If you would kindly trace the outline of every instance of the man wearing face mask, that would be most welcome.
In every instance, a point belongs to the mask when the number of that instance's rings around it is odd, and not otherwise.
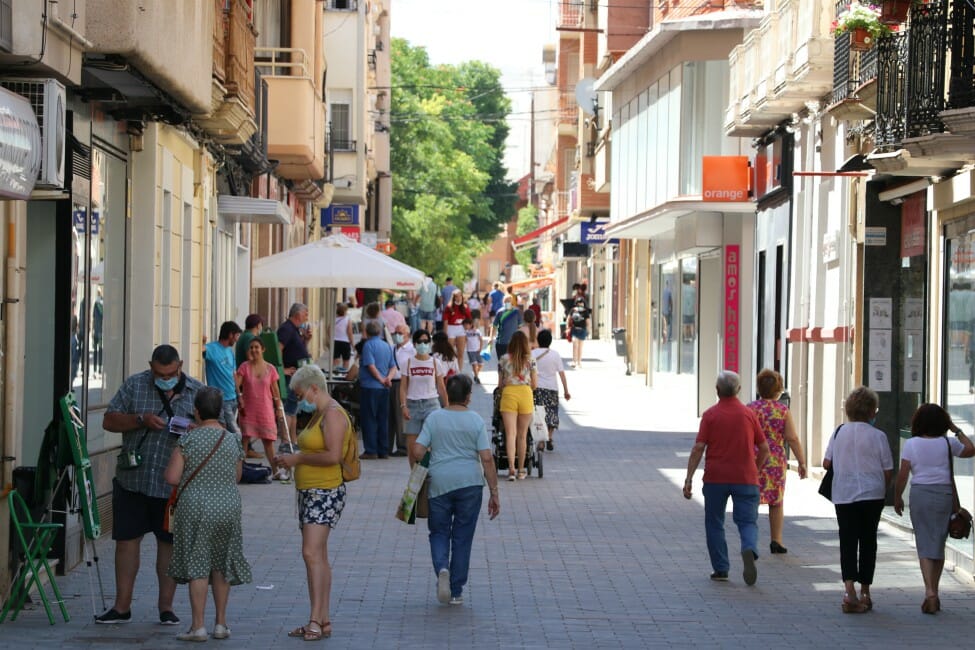
[[[397,371],[393,378],[390,393],[389,435],[389,449],[397,448],[389,455],[403,457],[407,455],[404,433],[404,421],[400,396],[400,386],[402,371],[411,357],[415,355],[416,350],[409,336],[410,332],[408,327],[405,323],[395,327],[392,337],[394,344],[394,355],[397,367]]]
[[[522,324],[522,319],[521,312],[513,306],[511,296],[505,295],[503,299],[502,310],[496,314],[492,327],[492,335],[494,339],[494,345],[496,354],[499,359],[506,353],[508,345],[513,335]]]
[[[181,434],[193,420],[195,396],[203,384],[182,372],[182,363],[176,349],[169,345],[159,345],[152,353],[148,369],[127,378],[109,403],[103,421],[103,429],[122,434],[122,448],[118,457],[112,497],[113,526],[112,537],[116,544],[115,554],[116,594],[112,608],[96,618],[97,624],[117,624],[130,622],[134,586],[140,563],[140,548],[143,535],[152,532],[156,538],[157,546],[156,568],[159,587],[158,602],[159,624],[175,625],[180,623],[172,608],[177,583],[166,575],[173,551],[173,535],[163,529],[163,518],[171,488],[164,480],[165,469]]]

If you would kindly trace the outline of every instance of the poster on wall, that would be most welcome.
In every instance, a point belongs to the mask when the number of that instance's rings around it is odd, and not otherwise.
[[[867,385],[877,392],[890,392],[891,388],[891,365],[889,361],[868,361],[868,370]]]
[[[871,329],[869,333],[869,361],[883,361],[890,362],[891,358],[891,340],[892,330],[888,329]]]
[[[922,364],[920,360],[908,360],[904,366],[903,392],[908,393],[920,393],[922,390]]]
[[[887,329],[891,329],[893,324],[892,319],[892,298],[870,298],[869,328]]]
[[[923,327],[923,300],[916,298],[909,298],[904,300],[904,311],[903,328],[909,330],[921,330]]]

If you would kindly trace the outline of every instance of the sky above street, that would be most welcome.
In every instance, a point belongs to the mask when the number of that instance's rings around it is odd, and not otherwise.
[[[530,88],[544,86],[543,67],[541,61],[543,44],[555,43],[556,0],[497,0],[487,3],[471,0],[391,0],[391,30],[394,37],[404,38],[413,45],[425,47],[433,64],[458,64],[465,61],[481,60],[502,71],[502,83],[512,101],[512,114],[507,121],[511,129],[505,156],[509,179],[514,180],[529,172]]]

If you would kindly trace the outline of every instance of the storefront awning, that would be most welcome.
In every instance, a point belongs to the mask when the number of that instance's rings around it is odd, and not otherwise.
[[[604,230],[607,237],[629,239],[651,239],[672,232],[679,217],[696,212],[745,213],[756,212],[756,205],[755,201],[723,202],[704,201],[698,196],[677,198],[659,205],[649,210],[624,220],[609,224]]]
[[[290,207],[278,200],[228,195],[218,195],[218,212],[221,217],[233,221],[266,224],[291,225],[292,221],[292,213]]]
[[[512,247],[516,252],[526,248],[530,248],[537,245],[541,235],[569,223],[570,217],[566,216],[543,226],[523,235],[517,237],[512,240]]]
[[[505,286],[510,293],[526,292],[535,290],[550,286],[554,284],[554,275],[541,276],[529,278],[510,283]]]

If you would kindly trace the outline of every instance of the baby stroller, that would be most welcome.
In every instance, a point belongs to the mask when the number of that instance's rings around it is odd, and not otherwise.
[[[494,448],[494,460],[498,472],[509,469],[509,461],[507,456],[504,426],[500,410],[500,403],[502,390],[499,386],[493,393],[492,429],[493,427],[492,441]],[[530,477],[533,469],[537,470],[537,478],[543,478],[543,446],[535,444],[529,427],[526,444],[526,455],[524,469]]]

